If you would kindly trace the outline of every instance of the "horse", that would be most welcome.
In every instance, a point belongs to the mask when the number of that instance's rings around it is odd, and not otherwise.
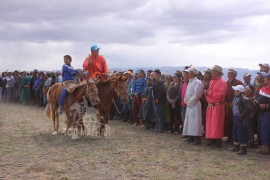
[[[82,102],[83,100],[83,96],[85,96],[87,100],[91,102],[91,104],[96,105],[100,103],[100,99],[98,95],[98,89],[95,83],[91,83],[87,80],[85,80],[78,85],[73,92],[74,93],[68,93],[65,98],[63,106],[63,108],[66,112],[67,122],[68,126],[71,118],[70,111],[70,107],[73,103],[78,102]],[[48,102],[45,109],[46,114],[48,118],[53,120],[53,123],[54,131],[52,134],[54,135],[58,134],[59,122],[59,115],[57,111],[58,107],[58,104],[62,90],[62,84],[60,83],[56,83],[48,90],[47,94],[47,98]]]
[[[88,106],[91,106],[98,110],[98,115],[102,124],[100,130],[100,136],[102,132],[102,129],[104,129],[104,124],[108,123],[108,119],[111,106],[115,97],[119,96],[121,100],[123,103],[127,103],[129,99],[128,98],[128,92],[127,77],[121,75],[117,75],[102,81],[101,81],[97,83],[97,87],[100,93],[99,92],[100,103],[95,105],[92,104],[88,102]]]

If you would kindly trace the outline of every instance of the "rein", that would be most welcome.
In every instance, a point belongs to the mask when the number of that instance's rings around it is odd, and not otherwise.
[[[122,94],[128,93],[128,91],[126,91],[119,93],[119,92],[115,86],[115,91],[116,91],[118,96],[120,96]]]
[[[124,108],[122,106],[122,111],[120,112],[115,102],[116,101],[112,101],[114,102],[114,107],[115,105],[116,111],[120,114],[122,114],[124,112]]]

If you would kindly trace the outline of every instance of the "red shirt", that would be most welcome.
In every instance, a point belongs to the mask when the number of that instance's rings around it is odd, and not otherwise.
[[[92,62],[90,66],[89,65],[89,55],[84,61],[83,66],[84,70],[87,70],[88,72],[88,79],[92,78],[92,74],[96,72],[105,73],[109,72],[108,71],[108,69],[106,61],[102,55],[98,55],[97,57],[93,57],[92,55]]]

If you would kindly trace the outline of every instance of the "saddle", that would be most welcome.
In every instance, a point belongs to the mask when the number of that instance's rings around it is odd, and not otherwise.
[[[64,82],[63,81],[63,85],[65,88],[69,93],[73,93],[75,89],[87,83],[86,81],[82,81],[80,84],[73,80],[68,80]]]

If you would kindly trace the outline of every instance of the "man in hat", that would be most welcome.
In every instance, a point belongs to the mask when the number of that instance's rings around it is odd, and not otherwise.
[[[83,69],[88,71],[88,79],[92,81],[97,77],[93,77],[94,73],[98,73],[101,75],[99,75],[101,79],[105,79],[109,71],[108,70],[107,64],[105,58],[101,55],[99,55],[99,51],[100,47],[96,45],[92,45],[90,49],[91,50],[91,54],[87,56],[85,60],[84,61],[83,65]]]
[[[260,72],[262,72],[269,73],[270,65],[266,63],[261,63],[259,64],[260,68]]]
[[[224,136],[227,137],[228,137],[228,142],[232,142],[232,138],[233,122],[232,104],[232,103],[234,96],[234,91],[232,87],[232,86],[243,85],[243,84],[240,80],[236,79],[237,74],[238,74],[236,70],[234,69],[228,69],[228,71],[227,78],[228,76],[227,85],[227,90],[225,100],[225,110],[226,108],[225,115],[225,123]]]
[[[201,105],[200,98],[202,97],[203,91],[203,85],[201,81],[197,79],[197,75],[199,74],[199,70],[195,67],[191,67],[189,70],[189,77],[190,77],[186,92],[184,99],[184,101],[187,106],[185,119],[183,129],[183,133],[181,133],[185,136],[189,136],[189,139],[186,141],[193,142],[194,140],[194,144],[197,145],[201,143],[202,129],[202,120]]]
[[[257,99],[257,106],[258,106],[260,110],[259,121],[259,127],[260,131],[262,148],[260,151],[270,154],[270,73],[265,73],[264,76],[265,83],[260,90]]]
[[[227,89],[227,85],[225,81],[221,78],[223,74],[222,69],[222,67],[215,65],[212,69],[212,78],[208,90],[204,90],[204,94],[208,103],[208,106],[206,112],[206,136],[209,140],[209,141],[206,146],[211,146],[220,148],[222,145],[221,140],[224,136],[224,127],[225,113],[224,102],[226,94]]]
[[[244,87],[249,86],[253,86],[253,83],[251,83],[251,74],[249,72],[245,72],[243,75],[244,85]]]

